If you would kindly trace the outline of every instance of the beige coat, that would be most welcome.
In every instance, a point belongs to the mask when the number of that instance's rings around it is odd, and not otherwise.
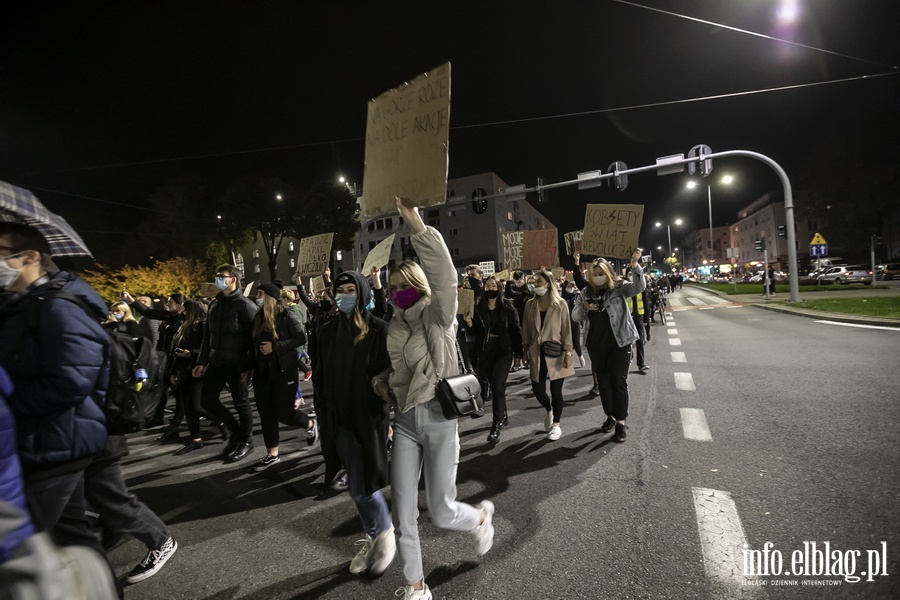
[[[537,297],[527,301],[524,311],[523,332],[523,346],[525,354],[529,361],[530,377],[532,381],[539,381],[541,343],[545,341],[557,341],[563,346],[564,351],[562,355],[556,358],[546,358],[549,379],[554,380],[571,376],[575,374],[572,356],[568,356],[569,368],[564,367],[564,363],[567,353],[571,355],[573,348],[570,314],[566,302],[551,303],[544,320],[543,327],[539,330],[541,321]]]

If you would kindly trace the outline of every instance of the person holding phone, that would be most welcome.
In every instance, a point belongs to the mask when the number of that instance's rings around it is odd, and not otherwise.
[[[598,258],[592,262],[589,273],[588,284],[576,299],[572,319],[584,322],[587,331],[585,343],[596,379],[604,412],[608,416],[599,431],[605,434],[615,429],[613,441],[623,443],[626,439],[626,421],[629,401],[627,379],[631,356],[631,346],[639,337],[627,300],[644,291],[645,285],[643,270],[638,261],[641,255],[641,249],[635,249],[630,261],[631,273],[629,281],[616,274],[611,264],[605,258]]]

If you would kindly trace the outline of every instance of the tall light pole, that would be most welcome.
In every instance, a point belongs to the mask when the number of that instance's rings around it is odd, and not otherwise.
[[[704,258],[707,258],[712,261],[713,259],[713,223],[712,210],[711,189],[711,185],[707,183],[709,216],[709,253],[708,257],[704,251]],[[725,175],[720,179],[720,183],[727,185],[731,184],[734,179],[732,175]],[[686,187],[689,189],[693,189],[697,187],[698,183],[695,181],[689,181]]]
[[[671,231],[670,227],[672,223],[667,222],[666,225],[668,237],[668,242],[669,256],[671,256],[673,251],[672,252],[671,235]],[[674,221],[674,225],[681,225],[683,221],[679,218]],[[662,222],[656,222],[655,227],[662,227]]]

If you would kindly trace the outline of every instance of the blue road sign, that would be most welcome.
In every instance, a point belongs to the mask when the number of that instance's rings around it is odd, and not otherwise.
[[[809,252],[810,256],[815,257],[823,257],[828,255],[828,244],[809,244]]]

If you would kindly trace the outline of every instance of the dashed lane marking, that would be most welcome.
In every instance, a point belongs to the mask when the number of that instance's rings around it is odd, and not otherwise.
[[[684,352],[671,352],[671,356],[672,362],[677,363],[686,363],[686,357]]]
[[[678,335],[678,333],[677,329],[668,329],[667,331],[668,335]]]
[[[747,543],[744,530],[733,499],[728,492],[704,488],[692,487],[692,492],[702,550],[706,575],[717,589],[714,595],[719,598],[747,598],[747,589],[742,587],[743,579],[741,567],[743,563],[743,544]]]
[[[691,373],[687,372],[675,372],[674,374],[676,389],[684,391],[697,391],[693,381]]]
[[[669,338],[669,344],[672,346],[681,346],[681,340],[678,338]]]
[[[900,332],[900,327],[881,326],[860,324],[837,322],[825,320],[816,320],[815,322],[817,323],[850,327],[881,330]]]
[[[712,438],[703,409],[684,408],[680,408],[683,430],[685,439],[696,441],[711,441]]]

